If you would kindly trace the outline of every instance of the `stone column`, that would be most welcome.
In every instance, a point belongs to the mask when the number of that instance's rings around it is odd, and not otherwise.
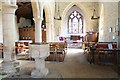
[[[50,25],[51,29],[51,41],[55,41],[55,36],[54,38],[55,34],[55,30],[54,23],[52,22],[50,23],[51,27]]]
[[[38,41],[38,43],[42,42],[42,36],[41,25],[43,18],[43,4],[39,2],[39,0],[34,1],[36,2],[32,2],[32,7],[33,13],[35,24],[35,42],[37,43]]]
[[[2,65],[4,72],[9,73],[15,73],[16,71],[15,64],[14,66],[15,61],[15,57],[13,56],[15,56],[14,52],[15,46],[15,11],[17,8],[17,6],[16,5],[8,4],[2,4],[2,8],[3,12],[2,14],[3,28],[3,43],[4,47],[3,48],[3,52],[4,56]]]
[[[3,33],[2,20],[2,2],[0,2],[0,43],[3,43]]]
[[[36,44],[38,41],[39,43],[42,42],[42,37],[41,24],[43,19],[41,18],[37,18],[39,17],[33,19],[35,19],[35,40]]]
[[[51,26],[50,22],[46,22],[46,36],[47,42],[51,42],[51,31],[52,33],[51,28],[50,24]]]

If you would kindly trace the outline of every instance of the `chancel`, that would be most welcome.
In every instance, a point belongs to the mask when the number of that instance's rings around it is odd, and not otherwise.
[[[95,78],[107,78],[112,79],[110,78],[119,79],[120,77],[120,37],[119,33],[120,27],[120,19],[119,21],[120,13],[120,1],[115,1],[117,2],[111,1],[107,2],[107,1],[96,0],[96,2],[93,0],[86,0],[85,2],[81,0],[72,0],[68,1],[66,0],[62,1],[54,0],[47,1],[47,0],[4,0],[0,2],[0,79],[15,78],[28,78],[32,79],[37,78],[46,78],[44,79],[52,78],[56,78],[62,80],[65,78],[83,78],[81,79],[88,78],[88,79]]]

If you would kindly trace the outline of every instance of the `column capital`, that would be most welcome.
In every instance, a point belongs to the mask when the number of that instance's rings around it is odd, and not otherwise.
[[[32,20],[34,20],[36,24],[43,21],[43,18],[38,17],[34,17],[34,19]]]
[[[18,6],[13,4],[2,4],[2,10],[3,14],[14,14],[16,9],[18,8]]]
[[[34,17],[34,20],[37,20],[42,21],[44,19],[39,16],[36,17]]]

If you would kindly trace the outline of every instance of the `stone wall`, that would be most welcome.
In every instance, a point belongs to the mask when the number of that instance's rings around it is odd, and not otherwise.
[[[117,42],[118,41],[118,37],[116,33],[116,32],[118,29],[118,21],[117,23],[118,19],[118,3],[116,2],[105,2],[103,3],[99,3],[99,7],[100,13],[99,11],[100,15],[100,17],[99,24],[100,22],[99,27],[99,41],[102,42],[100,41],[105,42]]]
[[[118,4],[118,29],[119,33],[117,34],[119,34],[118,39],[118,46],[120,49],[120,1]]]
[[[2,2],[0,2],[0,43],[3,43],[3,35],[2,22]]]
[[[66,30],[67,26],[67,22],[66,17],[68,11],[73,5],[77,5],[82,11],[84,13],[85,21],[85,25],[84,23],[85,28],[85,32],[92,30],[94,31],[98,31],[98,21],[96,20],[91,20],[91,16],[93,15],[93,9],[96,9],[96,15],[98,11],[98,3],[94,2],[59,2],[60,8],[60,13],[62,17],[62,20],[60,21],[55,21],[55,28],[56,26],[55,31],[55,37],[56,41],[58,38],[57,37],[61,35],[67,35]],[[58,28],[59,27],[61,28]]]

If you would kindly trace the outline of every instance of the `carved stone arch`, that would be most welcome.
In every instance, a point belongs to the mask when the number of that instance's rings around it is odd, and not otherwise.
[[[52,28],[51,24],[52,22],[52,13],[49,3],[48,5],[44,5],[43,9],[45,13],[46,26],[46,42],[52,41],[51,40],[51,38],[52,34],[51,36],[52,32],[51,30]]]
[[[70,3],[64,10],[62,15],[63,19],[62,22],[62,27],[61,25],[62,31],[60,32],[63,32],[67,34],[67,18],[69,18],[65,16],[67,15],[69,10],[74,6],[77,6],[79,9],[80,14],[83,16],[83,22],[84,20],[83,25],[83,32],[84,30],[83,35],[85,35],[86,30],[85,32],[86,28],[86,23],[85,25],[86,20],[85,9],[84,10],[83,5],[82,7],[79,3],[73,2],[74,3]],[[66,32],[64,32],[65,29]],[[72,12],[72,11],[71,10],[71,12]],[[70,14],[70,13],[69,12],[69,14]],[[63,26],[64,26],[64,27],[63,28]],[[63,33],[63,35],[64,35],[64,34]]]
[[[51,13],[50,6],[48,5],[44,5],[43,10],[45,11],[46,21],[46,22],[50,22],[51,20]]]
[[[78,3],[74,2],[72,3],[71,3],[67,6],[63,12],[62,18],[63,16],[64,18],[70,8],[74,6],[76,6],[80,8],[81,10],[81,14],[85,17],[86,17],[84,8]]]

